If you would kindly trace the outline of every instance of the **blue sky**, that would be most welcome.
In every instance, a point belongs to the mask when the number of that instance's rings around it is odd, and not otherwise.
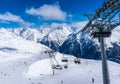
[[[86,21],[88,19],[84,16],[82,15],[85,13],[94,13],[95,9],[100,8],[102,4],[103,0],[2,0],[0,3],[0,27],[11,28],[24,26],[35,27],[39,27],[44,24],[61,23],[65,23],[70,24],[74,22]]]

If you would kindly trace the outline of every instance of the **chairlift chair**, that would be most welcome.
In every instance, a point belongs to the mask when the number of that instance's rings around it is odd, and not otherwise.
[[[80,59],[79,58],[75,58],[74,61],[75,64],[81,64]]]
[[[55,69],[62,70],[62,68],[58,63],[55,67]]]
[[[79,59],[77,63],[80,64],[81,64],[80,59]]]
[[[65,56],[64,58],[64,54],[63,53],[63,57],[61,61],[64,62],[68,62],[68,60]]]
[[[64,68],[67,69],[68,67],[67,63],[65,66],[64,64]]]
[[[63,58],[62,61],[63,62],[68,62],[68,59],[67,58]]]
[[[74,62],[76,65],[77,63],[77,61],[75,57]]]

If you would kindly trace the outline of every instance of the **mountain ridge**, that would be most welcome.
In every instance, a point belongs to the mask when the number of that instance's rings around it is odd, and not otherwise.
[[[39,29],[22,28],[20,29],[13,29],[12,32],[25,39],[34,41],[38,43],[41,43],[47,46],[56,51],[58,51],[62,53],[73,55],[77,57],[80,57],[90,59],[95,59],[99,60],[101,59],[100,55],[100,51],[99,44],[98,40],[93,38],[87,32],[79,33],[78,32],[84,25],[86,23],[78,23],[71,26],[61,25],[56,26],[58,25],[52,26],[42,27]],[[112,30],[112,34],[111,37],[105,39],[106,51],[108,59],[114,61],[118,63],[120,63],[120,41],[119,37],[120,27],[115,28],[117,29]],[[114,52],[116,56],[113,55]],[[17,30],[17,34],[16,32]]]

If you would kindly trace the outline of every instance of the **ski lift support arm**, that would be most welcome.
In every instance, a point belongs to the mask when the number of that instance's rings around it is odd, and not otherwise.
[[[111,27],[112,27],[111,30],[120,25],[120,22],[115,22],[111,24],[112,19],[120,12],[120,4],[119,0],[107,0],[109,1],[105,1],[103,4],[103,7],[98,9],[97,9],[95,14],[83,14],[88,17],[89,21],[88,22],[84,27],[84,28],[79,31],[82,32],[83,32],[87,30],[92,30],[90,29],[94,27],[99,28],[97,27],[101,28],[104,28],[104,26],[107,26],[108,22]],[[99,23],[94,23],[97,22],[98,22],[99,20]]]

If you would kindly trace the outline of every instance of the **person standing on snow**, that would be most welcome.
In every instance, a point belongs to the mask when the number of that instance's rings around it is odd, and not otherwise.
[[[95,79],[93,77],[92,79],[92,83],[94,83]]]

